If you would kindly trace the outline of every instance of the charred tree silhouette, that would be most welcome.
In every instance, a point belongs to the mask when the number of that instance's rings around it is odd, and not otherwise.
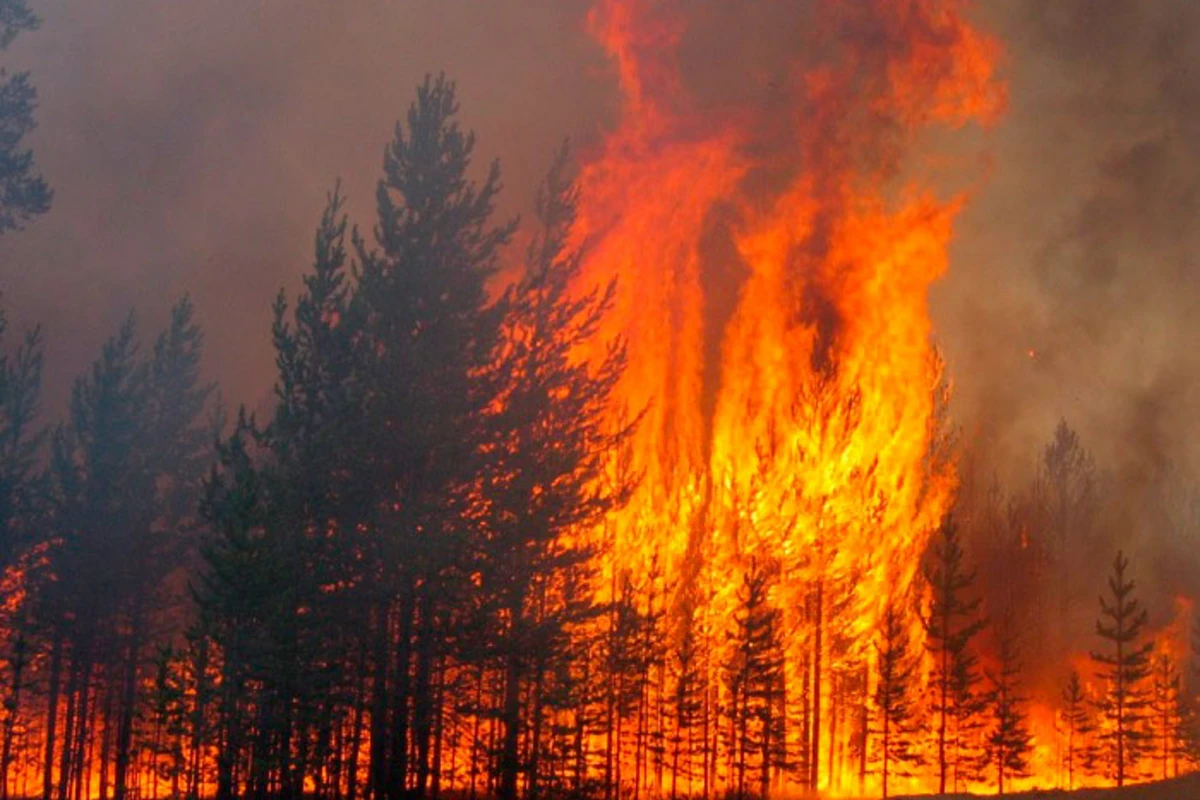
[[[922,760],[920,754],[914,747],[917,725],[915,704],[917,660],[912,650],[901,599],[893,597],[889,601],[883,613],[875,641],[876,669],[874,698],[875,718],[872,733],[876,747],[874,760],[878,763],[883,799],[889,797],[891,779],[897,775],[908,776]]]
[[[605,513],[622,503],[633,486],[606,487],[600,479],[608,454],[618,448],[630,430],[607,431],[603,417],[613,385],[623,369],[624,355],[620,342],[611,344],[600,363],[579,363],[572,355],[593,339],[613,296],[611,286],[577,297],[569,294],[578,270],[578,255],[567,250],[566,241],[574,215],[575,192],[565,176],[566,152],[562,150],[537,200],[542,231],[529,248],[527,273],[505,300],[504,353],[497,366],[499,410],[487,421],[490,432],[482,491],[491,500],[485,513],[481,563],[483,591],[495,601],[497,646],[503,655],[505,691],[501,713],[502,733],[498,794],[504,800],[516,798],[521,767],[519,747],[523,725],[521,697],[532,677],[536,706],[540,678],[531,654],[553,652],[554,642],[564,641],[564,629],[573,610],[549,594],[564,573],[583,569],[593,553],[587,546],[570,543],[565,534],[595,525]],[[537,769],[529,770],[528,794],[537,794]]]
[[[1011,621],[1004,621],[997,632],[997,667],[995,673],[990,675],[991,688],[987,699],[992,723],[986,739],[987,759],[995,769],[997,790],[1000,795],[1006,792],[1006,779],[1027,776],[1029,768],[1029,755],[1032,749],[1032,737],[1029,731],[1025,707],[1026,699],[1020,692],[1021,668],[1015,634]]]
[[[982,709],[983,703],[978,691],[979,680],[978,659],[971,649],[971,640],[983,629],[985,622],[979,612],[980,599],[967,597],[974,584],[975,571],[966,569],[957,524],[948,516],[931,543],[924,574],[931,592],[929,614],[923,618],[927,648],[933,656],[935,665],[931,679],[934,698],[932,708],[938,719],[937,740],[938,792],[945,794],[948,769],[954,768],[957,783],[960,754],[973,719]]]
[[[1133,594],[1136,584],[1125,576],[1129,561],[1118,551],[1107,583],[1111,600],[1100,597],[1101,618],[1096,622],[1096,634],[1112,648],[1107,652],[1092,652],[1092,659],[1099,667],[1098,676],[1107,683],[1106,693],[1099,703],[1099,709],[1108,726],[1099,736],[1105,746],[1104,761],[1118,787],[1123,786],[1144,751],[1146,742],[1145,717],[1147,706],[1144,683],[1149,673],[1149,656],[1153,646],[1151,642],[1139,643],[1149,616]]]
[[[22,228],[28,222],[49,209],[53,194],[45,180],[35,172],[33,154],[25,145],[25,139],[36,127],[34,113],[37,107],[37,93],[27,72],[10,73],[0,68],[0,233]],[[30,10],[25,0],[3,0],[0,4],[0,50],[6,49],[20,33],[36,29],[41,24],[38,16]]]
[[[1158,763],[1158,777],[1165,780],[1170,776],[1171,767],[1178,774],[1178,763],[1184,740],[1180,675],[1170,654],[1163,652],[1154,655],[1151,664],[1151,688],[1148,708],[1153,735],[1152,756]]]
[[[738,608],[730,661],[726,666],[726,680],[729,705],[730,756],[734,775],[731,788],[740,796],[748,795],[748,780],[754,780],[751,770],[757,765],[757,788],[759,796],[766,797],[772,772],[786,767],[786,747],[784,739],[783,671],[780,611],[770,606],[767,594],[769,570],[756,560],[751,560],[743,576],[738,597]]]
[[[1084,771],[1090,771],[1095,757],[1094,750],[1088,738],[1096,728],[1088,711],[1089,699],[1085,696],[1078,671],[1072,669],[1062,688],[1061,695],[1061,709],[1062,723],[1065,727],[1066,745],[1064,760],[1067,776],[1067,791],[1073,791],[1076,774],[1082,767]]]

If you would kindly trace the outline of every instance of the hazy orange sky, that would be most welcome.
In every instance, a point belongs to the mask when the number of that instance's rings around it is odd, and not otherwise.
[[[557,143],[567,135],[583,148],[610,122],[615,96],[605,60],[583,30],[584,0],[362,0],[337,4],[322,0],[126,0],[35,2],[45,22],[3,55],[9,69],[30,69],[42,97],[35,155],[57,193],[51,213],[0,242],[0,290],[16,327],[41,321],[47,334],[46,406],[49,416],[62,414],[70,382],[132,306],[149,335],[178,295],[192,293],[207,335],[209,368],[230,403],[267,404],[274,370],[268,334],[270,303],[281,286],[293,291],[309,262],[312,234],[326,191],[341,176],[356,220],[369,230],[372,195],[384,145],[424,72],[444,70],[459,82],[465,124],[477,130],[479,159],[500,158],[505,178],[505,213],[522,212]],[[1200,51],[1200,4],[1185,0],[1090,2],[1084,0],[987,0],[976,7],[980,23],[1004,41],[1011,107],[1003,122],[971,143],[984,159],[971,203],[960,221],[950,274],[933,292],[938,338],[950,364],[963,433],[1004,474],[1028,464],[1060,415],[1075,424],[1100,457],[1132,476],[1167,459],[1192,463],[1200,385],[1200,321],[1192,311],[1200,294],[1196,260],[1200,199],[1200,78],[1191,70],[1191,55]],[[749,14],[731,0],[695,0],[696,13],[721,18],[722,37],[689,51],[691,75],[714,92],[766,92],[747,77],[791,47],[789,4],[765,0]]]

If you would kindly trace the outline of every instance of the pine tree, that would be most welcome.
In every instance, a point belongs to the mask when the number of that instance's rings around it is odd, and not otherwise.
[[[923,618],[927,647],[934,659],[934,670],[931,678],[933,695],[932,710],[938,715],[937,748],[939,792],[945,794],[948,770],[953,767],[957,781],[961,749],[970,745],[965,739],[974,719],[983,708],[978,693],[978,657],[971,651],[971,641],[986,624],[979,612],[980,599],[965,596],[973,586],[976,572],[965,568],[958,528],[951,516],[947,516],[931,546],[924,573],[931,592],[931,603],[928,615]]]
[[[194,590],[200,618],[199,628],[219,653],[220,668],[219,695],[216,700],[218,750],[216,769],[216,798],[230,800],[239,794],[237,767],[246,763],[247,746],[256,733],[248,714],[258,698],[249,688],[254,672],[258,644],[267,640],[262,630],[270,612],[269,595],[278,588],[280,578],[272,541],[263,530],[265,495],[263,482],[253,463],[252,450],[255,434],[253,423],[242,411],[230,435],[218,448],[219,459],[206,482],[202,512],[211,529],[202,546],[204,565]],[[248,776],[246,791],[254,789]]]
[[[14,760],[18,721],[26,713],[22,701],[27,695],[30,661],[36,654],[36,632],[30,606],[31,595],[38,591],[39,573],[36,556],[44,536],[45,483],[37,472],[37,461],[46,433],[36,426],[43,359],[40,332],[34,328],[14,354],[0,356],[0,595],[7,599],[0,603],[0,707],[0,800],[7,800],[10,769]],[[0,314],[0,337],[6,326]]]
[[[1152,684],[1148,708],[1153,734],[1153,756],[1159,763],[1159,777],[1164,780],[1168,778],[1172,762],[1178,769],[1178,759],[1183,738],[1181,713],[1181,696],[1180,675],[1170,654],[1162,651],[1153,657],[1151,667]]]
[[[412,776],[418,797],[428,792],[434,711],[428,683],[447,643],[453,639],[449,609],[453,597],[475,590],[464,578],[473,570],[465,561],[477,548],[474,537],[481,466],[488,435],[484,416],[497,398],[492,378],[505,304],[489,304],[488,283],[496,273],[499,250],[510,240],[514,224],[493,225],[493,210],[500,186],[498,165],[494,162],[479,185],[469,179],[476,138],[460,128],[455,85],[444,77],[426,79],[384,154],[383,175],[376,190],[375,248],[355,235],[359,277],[349,310],[362,328],[355,341],[362,358],[363,402],[359,417],[366,447],[358,456],[371,529],[376,530],[374,635],[384,642],[375,651],[370,771],[373,791],[380,799],[397,800]]]
[[[921,755],[914,747],[917,724],[915,700],[917,659],[910,651],[911,643],[900,598],[894,597],[889,599],[881,618],[875,641],[876,668],[874,697],[875,717],[872,729],[875,745],[875,759],[879,764],[884,800],[889,797],[891,779],[895,776],[908,776],[913,768],[921,763]]]
[[[1086,555],[1085,541],[1082,537],[1098,510],[1099,479],[1093,458],[1083,445],[1077,433],[1062,419],[1057,423],[1051,442],[1043,449],[1040,480],[1045,524],[1049,535],[1046,547],[1056,569],[1054,590],[1058,600],[1060,625],[1070,625],[1073,599],[1078,595],[1078,580],[1072,571],[1072,563],[1078,563],[1081,552]]]
[[[1082,768],[1087,769],[1094,759],[1093,749],[1088,738],[1094,730],[1094,724],[1088,711],[1088,704],[1078,671],[1072,669],[1061,690],[1061,718],[1066,737],[1066,750],[1064,758],[1067,774],[1067,791],[1074,791],[1076,774]]]
[[[1005,794],[1006,780],[1029,775],[1029,756],[1032,749],[1032,737],[1028,728],[1026,700],[1020,693],[1021,666],[1015,636],[1010,622],[1006,621],[997,633],[997,671],[989,677],[992,684],[988,699],[992,719],[987,738],[987,757],[996,772],[998,794]]]
[[[1136,584],[1125,576],[1129,561],[1118,551],[1108,583],[1111,601],[1100,596],[1101,617],[1096,623],[1096,634],[1112,647],[1109,652],[1092,652],[1092,658],[1099,668],[1099,677],[1107,684],[1107,690],[1099,705],[1100,713],[1107,723],[1100,736],[1105,748],[1106,767],[1119,788],[1123,786],[1146,747],[1145,717],[1148,702],[1143,684],[1149,673],[1149,657],[1153,646],[1152,642],[1139,643],[1148,618],[1147,612],[1133,595]]]
[[[38,454],[47,437],[45,431],[37,427],[43,354],[40,329],[34,329],[26,334],[22,344],[13,354],[0,356],[0,576],[18,560],[37,539],[34,524],[44,489],[35,468]],[[4,317],[0,313],[0,337],[4,334],[7,326]]]
[[[517,796],[522,691],[529,675],[533,631],[563,627],[562,605],[539,603],[540,586],[553,585],[560,574],[582,570],[593,551],[581,538],[566,535],[586,529],[624,501],[631,487],[608,488],[600,479],[608,456],[627,437],[629,429],[607,430],[604,421],[611,391],[625,364],[621,343],[608,344],[597,361],[580,361],[576,355],[586,346],[595,346],[598,327],[614,298],[612,285],[577,295],[571,289],[579,269],[579,255],[566,247],[574,216],[575,191],[565,175],[566,153],[560,153],[538,197],[537,210],[542,229],[529,247],[527,272],[506,298],[502,345],[495,372],[499,399],[488,421],[493,438],[488,441],[482,493],[488,500],[481,562],[483,590],[505,622],[497,628],[505,664],[505,695],[500,715],[504,730],[499,765],[499,796],[511,800]],[[648,655],[654,649],[642,641],[641,650]]]
[[[671,778],[670,797],[675,800],[679,797],[679,786],[681,776],[691,786],[695,777],[694,760],[696,731],[700,724],[703,710],[704,677],[701,670],[701,657],[695,619],[696,610],[693,602],[687,599],[682,606],[679,638],[671,649],[671,678],[673,686],[671,700]]]
[[[735,775],[733,787],[738,796],[748,796],[747,772],[756,765],[758,769],[758,795],[766,797],[772,773],[786,768],[786,744],[784,738],[782,614],[768,602],[768,584],[772,572],[757,559],[752,559],[744,572],[738,597],[738,608],[730,661],[726,666],[726,681],[729,700],[729,720],[732,738],[729,744]]]
[[[26,72],[10,74],[0,68],[0,233],[20,228],[34,217],[48,211],[53,193],[44,179],[35,173],[32,152],[24,148],[25,138],[37,126],[33,115],[37,105],[37,94]],[[41,20],[28,7],[26,0],[0,0],[0,50],[6,49],[20,33],[38,28]]]

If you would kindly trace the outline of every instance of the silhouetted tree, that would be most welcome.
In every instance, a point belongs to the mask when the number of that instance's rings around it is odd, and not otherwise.
[[[24,139],[36,126],[34,118],[37,102],[37,95],[27,72],[10,73],[0,68],[0,233],[20,228],[32,218],[47,211],[53,194],[43,178],[35,172],[32,152],[24,147]],[[0,50],[6,49],[20,33],[37,28],[41,21],[29,8],[25,0],[0,0]]]
[[[499,797],[514,800],[520,768],[521,694],[529,678],[530,656],[540,643],[563,639],[546,634],[563,626],[568,607],[547,594],[568,571],[576,572],[590,560],[593,551],[580,537],[568,538],[568,533],[584,531],[624,501],[631,486],[611,488],[600,479],[609,455],[629,433],[628,429],[608,430],[605,419],[611,391],[625,364],[622,344],[597,342],[598,328],[613,299],[612,285],[579,294],[571,292],[579,269],[579,255],[566,247],[575,208],[575,191],[565,177],[566,151],[559,155],[538,197],[537,210],[542,229],[529,247],[527,272],[506,298],[501,357],[497,362],[498,400],[490,419],[482,495],[486,503],[481,559],[483,589],[505,621],[495,629],[505,665],[505,694],[501,711],[503,734],[499,763]],[[595,361],[580,360],[577,353],[589,345],[602,353]]]
[[[765,797],[769,787],[771,773],[787,767],[784,720],[782,617],[781,612],[770,604],[767,593],[771,571],[757,559],[752,559],[744,573],[739,591],[735,633],[731,645],[731,661],[725,666],[731,736],[729,744],[736,778],[731,788],[741,797],[747,794],[747,771],[755,764],[758,768],[758,795]]]
[[[1094,730],[1094,725],[1088,710],[1088,701],[1085,695],[1078,671],[1072,669],[1061,690],[1061,717],[1066,736],[1066,751],[1064,757],[1067,774],[1067,791],[1073,791],[1075,784],[1075,777],[1080,768],[1089,769],[1094,759],[1094,751],[1088,738]]]
[[[1106,691],[1099,704],[1100,712],[1108,723],[1099,735],[1105,746],[1105,765],[1118,786],[1123,786],[1144,751],[1146,742],[1145,717],[1147,703],[1144,682],[1149,672],[1149,657],[1153,646],[1151,642],[1139,643],[1148,618],[1147,612],[1133,595],[1136,584],[1125,576],[1129,561],[1118,550],[1108,582],[1111,600],[1100,597],[1101,618],[1096,622],[1096,634],[1112,647],[1109,652],[1092,652],[1092,658],[1099,668],[1099,676],[1106,684]]]
[[[1032,737],[1029,731],[1025,706],[1026,700],[1020,693],[1021,666],[1015,636],[1011,622],[1005,621],[997,632],[997,667],[995,673],[989,675],[991,686],[988,699],[992,720],[987,737],[987,757],[996,772],[998,794],[1005,794],[1006,779],[1026,776],[1029,771],[1029,755],[1032,749]]]
[[[1148,707],[1153,734],[1153,756],[1159,761],[1159,777],[1164,780],[1169,777],[1169,769],[1173,763],[1177,770],[1179,757],[1183,741],[1180,676],[1171,655],[1161,651],[1153,657],[1151,665],[1151,689]]]
[[[496,272],[498,250],[510,239],[514,224],[493,225],[492,212],[500,186],[498,165],[493,162],[480,185],[468,179],[476,139],[459,127],[456,88],[450,80],[427,78],[384,154],[383,175],[376,190],[375,248],[355,236],[359,280],[349,309],[362,326],[355,345],[361,354],[365,401],[359,416],[369,442],[359,457],[361,479],[369,486],[370,529],[377,531],[377,602],[373,614],[376,640],[385,643],[374,653],[370,751],[372,788],[377,798],[396,800],[413,777],[418,797],[428,792],[434,712],[429,682],[444,645],[453,639],[448,601],[470,588],[461,561],[473,551],[469,539],[485,431],[484,413],[495,398],[490,371],[496,356],[504,304],[489,304],[488,282]]]
[[[979,673],[977,656],[971,651],[971,641],[985,625],[979,611],[980,599],[966,596],[973,588],[975,572],[965,567],[958,528],[953,519],[947,516],[934,539],[926,559],[924,574],[932,595],[928,615],[922,619],[926,633],[926,645],[935,660],[931,679],[933,695],[932,709],[937,715],[937,758],[940,793],[945,793],[948,770],[953,767],[957,776],[961,749],[969,743],[964,741],[974,718],[982,709],[982,701],[978,694]]]
[[[876,668],[874,697],[875,717],[872,732],[875,743],[875,760],[879,763],[883,799],[889,797],[891,778],[897,775],[908,776],[914,767],[921,763],[921,755],[914,746],[917,727],[915,698],[917,661],[912,651],[901,599],[894,597],[888,601],[881,618],[875,641]]]

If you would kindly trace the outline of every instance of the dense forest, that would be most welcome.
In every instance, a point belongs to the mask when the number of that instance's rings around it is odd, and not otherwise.
[[[164,329],[145,335],[132,312],[73,385],[66,419],[53,424],[40,413],[44,348],[37,329],[8,347],[0,365],[0,800],[131,800],[138,797],[369,800],[697,797],[1011,790],[1023,786],[1119,785],[1191,772],[1200,762],[1199,636],[1187,597],[1171,597],[1113,530],[1112,478],[1065,421],[1051,432],[1026,485],[1002,486],[966,453],[954,500],[930,530],[912,581],[891,580],[874,616],[859,613],[865,563],[835,558],[836,536],[805,554],[797,610],[779,596],[787,560],[747,548],[733,576],[685,580],[652,558],[632,569],[612,557],[619,544],[608,523],[646,480],[630,463],[631,442],[651,409],[623,407],[615,389],[628,367],[627,343],[604,327],[618,295],[615,281],[582,287],[575,158],[567,148],[549,154],[532,221],[499,218],[500,166],[475,159],[475,136],[461,125],[454,82],[430,76],[386,145],[369,231],[352,224],[340,186],[329,192],[299,293],[279,292],[269,332],[275,353],[273,409],[266,416],[230,406],[204,377],[203,336],[190,298],[178,300]],[[34,92],[24,74],[0,86],[0,228],[8,236],[51,205],[52,195],[20,141],[33,125]],[[1175,473],[1161,480],[1177,492],[1157,506],[1163,528],[1194,534],[1200,504]],[[37,24],[19,2],[0,3],[0,43]],[[728,520],[697,517],[717,530]]]

